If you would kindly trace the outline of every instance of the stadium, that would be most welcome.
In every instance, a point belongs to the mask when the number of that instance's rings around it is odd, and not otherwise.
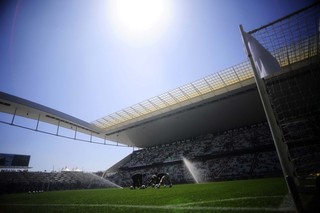
[[[5,93],[0,92],[0,110],[3,116],[2,123],[56,136],[104,145],[137,147],[135,151],[102,173],[94,174],[79,171],[55,173],[38,173],[28,172],[28,156],[10,156],[6,154],[0,154],[1,168],[19,170],[21,172],[1,172],[1,192],[4,203],[0,205],[0,211],[27,211],[35,208],[41,212],[45,208],[50,212],[54,212],[54,207],[61,206],[63,211],[100,211],[125,212],[129,211],[146,212],[152,211],[211,212],[229,211],[242,212],[315,212],[319,211],[319,204],[314,201],[319,200],[320,154],[320,109],[319,85],[320,53],[320,44],[319,23],[320,5],[316,3],[249,32],[280,64],[281,70],[262,79],[268,99],[280,133],[281,144],[276,144],[276,135],[266,109],[266,104],[261,101],[261,92],[256,83],[255,66],[249,60],[162,94],[89,123],[56,110],[28,100]],[[173,184],[173,188],[160,187],[155,196],[159,201],[147,200],[155,190],[151,185],[145,190],[127,190],[132,184],[132,176],[136,174],[146,174],[143,184],[147,186],[147,177],[163,172],[168,173]],[[79,191],[69,191],[75,198],[64,205],[55,197],[50,205],[44,196],[63,196],[56,193],[66,189]],[[32,200],[16,204],[15,200],[24,199],[27,193],[36,192],[36,199],[45,199],[35,206]],[[96,189],[111,188],[107,199],[111,202],[103,205],[102,190],[90,190],[86,192],[78,189]],[[255,199],[249,200],[250,192],[267,200],[262,206],[255,206]],[[99,206],[86,203],[84,193],[94,197]],[[276,208],[285,196],[291,202],[290,206]],[[49,124],[54,127],[53,132],[41,128],[42,124]],[[145,198],[145,201],[132,200],[132,193]],[[213,199],[219,191],[221,199],[206,203],[209,199]],[[175,190],[176,195],[171,197],[169,190]],[[250,186],[258,187],[260,191],[254,191]],[[265,189],[261,190],[257,185],[265,185]],[[236,196],[241,202],[233,203]],[[5,195],[18,192],[26,192],[19,194]],[[41,191],[54,191],[49,194]],[[188,193],[191,197],[182,196]],[[277,189],[271,188],[273,183]],[[226,193],[233,194],[229,198]],[[19,119],[25,122],[17,123]]]

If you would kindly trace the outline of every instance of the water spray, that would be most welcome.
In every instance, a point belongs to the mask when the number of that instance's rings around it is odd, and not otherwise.
[[[104,170],[106,171],[102,174],[101,178],[105,181],[107,182],[105,183],[109,183],[108,184],[113,186],[117,188],[123,189],[124,188],[114,183],[109,180],[105,179],[105,177],[107,170]]]
[[[200,176],[199,173],[197,169],[189,160],[182,156],[182,159],[185,165],[189,172],[192,176],[194,180],[198,185],[199,183]]]

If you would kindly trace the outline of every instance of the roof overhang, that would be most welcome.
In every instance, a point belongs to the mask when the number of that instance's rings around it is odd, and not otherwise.
[[[36,122],[35,126],[32,130],[43,132],[37,129],[39,122],[53,124],[57,129],[56,133],[48,133],[53,135],[62,136],[59,132],[62,128],[68,129],[74,131],[74,136],[67,138],[78,139],[76,136],[78,132],[91,136],[87,142],[97,143],[107,145],[116,145],[120,144],[143,148],[155,146],[198,136],[202,134],[215,133],[264,121],[266,121],[266,119],[258,92],[253,78],[251,77],[200,95],[140,116],[133,119],[129,119],[107,128],[103,128],[50,108],[6,93],[0,92],[0,111],[12,115],[12,121],[0,121],[0,122],[18,126],[14,121],[15,117],[19,116]],[[305,66],[304,60],[300,62],[290,65],[298,67]],[[93,138],[102,139],[96,142]],[[110,144],[105,141],[111,141],[115,144]],[[283,67],[284,72],[287,67]]]
[[[118,129],[113,132],[108,134],[107,138],[114,141],[125,142],[129,145],[145,148],[168,143],[198,136],[202,134],[214,133],[259,122],[265,121],[266,119],[257,89],[254,83],[247,86],[212,97],[202,101],[155,116]]]
[[[101,130],[95,126],[89,123],[82,120],[59,111],[45,106],[25,99],[2,92],[0,92],[0,112],[8,114],[13,116],[8,120],[2,119],[0,122],[8,124],[38,131],[42,132],[38,127],[40,122],[51,124],[57,127],[57,129],[62,128],[68,129],[90,135],[93,135],[99,137],[103,137],[100,132]],[[28,119],[28,120],[35,121],[34,127],[29,126],[24,126],[23,124],[19,124],[15,123],[15,119],[17,116]]]
[[[39,122],[49,123],[57,127],[57,132],[52,134],[59,136],[59,131],[63,128],[89,135],[93,137],[102,139],[125,145],[139,147],[149,147],[196,136],[205,133],[213,133],[250,123],[259,122],[265,119],[260,100],[253,79],[251,78],[241,82],[227,86],[201,96],[163,109],[120,124],[113,128],[102,129],[92,124],[53,109],[6,93],[0,92],[0,111],[12,115],[12,124],[10,120],[1,122],[17,126],[20,126],[14,122],[15,117],[19,116],[34,121],[36,125],[31,130],[37,130]],[[105,142],[99,142],[105,144]]]

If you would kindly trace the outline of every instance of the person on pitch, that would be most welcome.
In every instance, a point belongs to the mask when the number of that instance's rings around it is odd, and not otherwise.
[[[161,185],[166,186],[168,185],[171,189],[172,185],[171,179],[169,173],[162,173],[158,175],[158,179],[159,181],[158,183],[160,188]]]

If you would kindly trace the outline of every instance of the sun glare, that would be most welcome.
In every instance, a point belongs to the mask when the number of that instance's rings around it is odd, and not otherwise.
[[[127,40],[131,41],[146,42],[153,40],[161,36],[164,31],[168,25],[169,21],[171,17],[171,11],[170,0],[115,0],[110,2],[108,6],[110,19],[113,25],[117,32]]]

